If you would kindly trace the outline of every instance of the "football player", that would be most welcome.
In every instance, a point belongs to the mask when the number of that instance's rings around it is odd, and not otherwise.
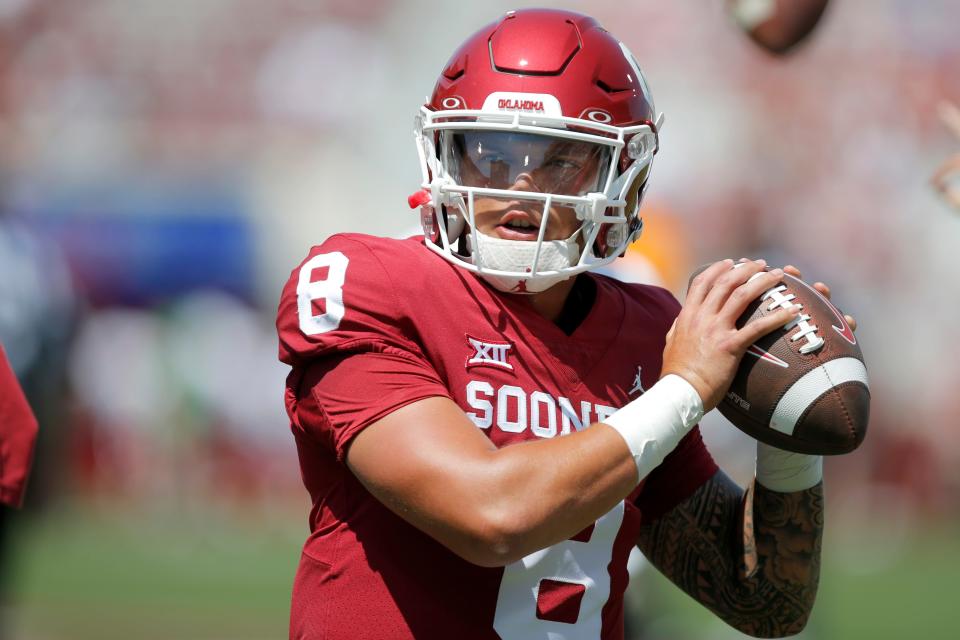
[[[2,346],[0,344],[0,503],[15,508],[22,506],[27,481],[32,464],[34,447],[37,435],[37,422],[8,361]]]
[[[38,427],[37,422],[3,349],[0,344],[0,611],[5,604],[4,569],[8,564],[5,557],[9,551],[8,538],[11,522],[9,510],[22,506],[28,477],[31,469]],[[5,629],[0,620],[0,637]]]
[[[759,636],[788,635],[804,628],[818,584],[823,510],[820,458],[759,446],[755,481],[745,492],[718,469],[705,447],[696,424],[722,397],[745,350],[758,337],[793,320],[797,309],[781,309],[738,330],[734,323],[748,304],[780,279],[781,269],[764,272],[764,261],[718,261],[693,282],[683,307],[663,288],[621,283],[591,271],[621,256],[643,227],[638,213],[658,147],[661,122],[639,66],[628,49],[590,17],[564,11],[531,9],[510,13],[469,37],[448,62],[415,123],[423,184],[410,203],[420,211],[424,235],[400,240],[353,234],[335,235],[310,251],[283,289],[277,318],[281,359],[291,366],[285,398],[306,487],[311,495],[310,529],[294,583],[291,638],[364,639],[622,638],[627,556],[635,544],[670,579],[737,629]]]

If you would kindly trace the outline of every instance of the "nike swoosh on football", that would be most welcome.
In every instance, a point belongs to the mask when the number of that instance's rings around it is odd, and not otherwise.
[[[770,362],[778,366],[785,368],[789,367],[788,363],[778,358],[767,351],[764,350],[754,344],[747,349],[747,353],[765,361]]]

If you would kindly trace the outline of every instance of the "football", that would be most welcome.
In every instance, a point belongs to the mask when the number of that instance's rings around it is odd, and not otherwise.
[[[736,324],[740,328],[750,320],[790,304],[802,305],[801,315],[789,324],[774,331],[753,344],[744,356],[726,395],[717,408],[734,425],[756,439],[781,449],[808,454],[831,455],[848,453],[860,446],[866,434],[869,417],[870,394],[867,375],[860,344],[843,315],[832,303],[806,282],[785,273],[781,282],[749,305]],[[707,265],[696,270],[691,278],[704,269]]]
[[[726,0],[726,9],[728,13],[756,46],[767,53],[776,56],[781,56],[791,52],[812,33],[820,21],[829,0]]]

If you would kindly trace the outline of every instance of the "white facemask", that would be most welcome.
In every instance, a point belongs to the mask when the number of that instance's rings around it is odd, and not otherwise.
[[[476,235],[478,254],[475,264],[484,269],[491,269],[500,271],[529,272],[532,266],[538,243],[534,241],[510,240],[493,237],[477,232]],[[580,258],[580,247],[576,240],[579,230],[565,240],[543,241],[537,267],[537,272],[556,271],[575,266]],[[477,274],[500,291],[515,293],[539,293],[572,276],[568,274],[556,275],[539,275],[523,278],[498,276],[485,273]]]

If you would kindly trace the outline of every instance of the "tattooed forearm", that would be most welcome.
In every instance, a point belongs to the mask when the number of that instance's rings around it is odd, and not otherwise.
[[[775,493],[755,484],[745,493],[721,471],[686,501],[652,524],[642,529],[639,544],[649,560],[675,583],[730,624],[743,632],[760,637],[779,637],[798,633],[805,624],[813,605],[818,585],[823,522],[823,493],[821,484],[805,491],[790,493]]]

